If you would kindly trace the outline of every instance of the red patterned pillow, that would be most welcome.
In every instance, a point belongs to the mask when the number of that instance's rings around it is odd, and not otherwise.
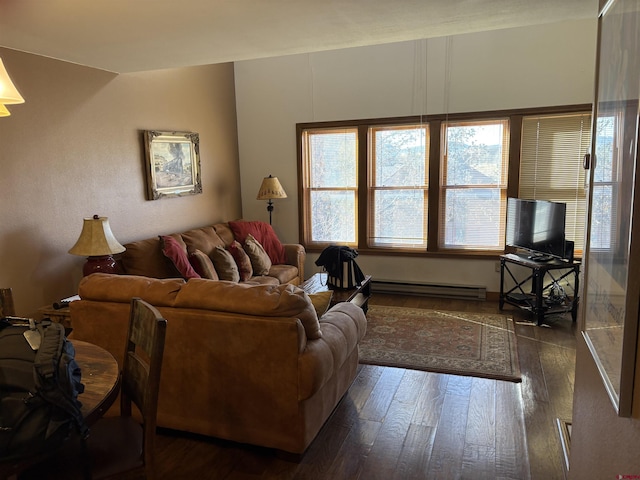
[[[236,263],[240,277],[240,281],[248,281],[253,275],[253,271],[250,259],[238,241],[234,241],[228,248]]]
[[[233,233],[235,240],[244,245],[247,234],[250,234],[261,244],[271,260],[272,264],[282,264],[286,263],[285,249],[270,225],[264,222],[258,221],[230,221],[229,226]]]
[[[180,274],[184,279],[195,278],[202,278],[192,267],[188,259],[187,253],[178,242],[177,240],[170,236],[160,236],[160,243],[163,254],[172,262]]]

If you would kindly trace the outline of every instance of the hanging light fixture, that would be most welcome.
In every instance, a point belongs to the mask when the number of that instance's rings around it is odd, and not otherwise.
[[[6,107],[6,105],[24,103],[25,101],[13,83],[7,72],[1,58],[0,61],[0,116],[9,116],[10,112]]]

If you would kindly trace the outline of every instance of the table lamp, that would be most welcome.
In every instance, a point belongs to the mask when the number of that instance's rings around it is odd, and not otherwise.
[[[277,177],[272,177],[270,174],[269,177],[265,177],[263,180],[256,198],[258,200],[268,200],[267,209],[269,213],[269,223],[272,224],[272,212],[274,208],[272,199],[288,198]]]
[[[125,251],[125,247],[117,241],[112,232],[107,217],[102,217],[95,215],[90,218],[84,218],[83,227],[80,236],[75,244],[68,252],[72,254],[87,257],[87,261],[83,268],[83,275],[86,276],[95,273],[117,273],[117,265],[115,260],[112,255]]]

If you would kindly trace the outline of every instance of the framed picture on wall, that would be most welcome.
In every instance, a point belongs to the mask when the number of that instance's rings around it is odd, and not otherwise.
[[[202,188],[200,172],[199,145],[199,133],[185,132],[171,132],[150,130],[144,132],[146,160],[147,186],[147,199],[152,200],[203,193]]]

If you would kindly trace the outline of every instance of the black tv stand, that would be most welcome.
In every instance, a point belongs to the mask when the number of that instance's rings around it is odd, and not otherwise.
[[[507,303],[532,312],[538,325],[542,325],[546,315],[568,312],[571,312],[572,320],[576,322],[579,298],[578,294],[580,261],[565,261],[554,258],[547,261],[540,261],[524,255],[510,254],[500,255],[501,274],[499,304],[500,311],[506,302]],[[556,282],[559,282],[573,273],[573,295],[569,296],[560,304],[550,302],[543,296],[549,292]],[[505,291],[505,271],[511,278],[516,285]],[[526,279],[524,274],[528,273]],[[516,265],[524,268],[517,268]]]

